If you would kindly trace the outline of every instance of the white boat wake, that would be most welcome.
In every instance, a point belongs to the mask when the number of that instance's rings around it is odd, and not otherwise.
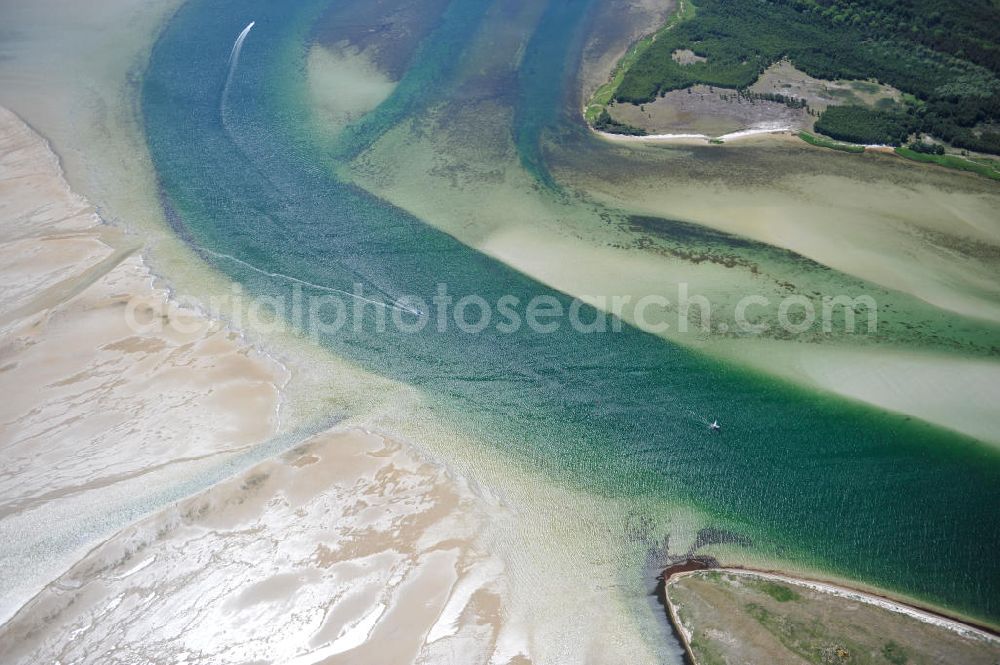
[[[221,104],[224,106],[225,102],[238,62],[243,45],[251,30],[255,26],[255,21],[251,21],[241,32],[236,39],[232,48],[229,60],[229,69],[223,91],[222,100]]]
[[[214,251],[206,248],[199,248],[198,251],[204,252],[220,259],[231,261],[253,271],[268,277],[302,285],[316,290],[343,295],[377,306],[396,310],[420,317],[423,313],[418,310],[399,304],[398,300],[390,303],[365,297],[359,294],[335,288],[320,285],[285,274],[267,271],[231,255]]]
[[[413,308],[400,305],[398,300],[390,303],[364,297],[359,294],[320,285],[283,274],[266,271],[231,255],[217,252],[204,248],[199,249],[217,258],[231,261],[239,264],[262,275],[295,283],[321,291],[343,295],[378,306],[396,310],[419,316],[423,313]],[[220,109],[223,115],[223,122],[225,125],[225,105],[229,90],[238,64],[241,51],[245,41],[255,25],[255,21],[251,21],[240,33],[233,44],[229,59],[229,69],[223,90]]]
[[[251,21],[241,32],[237,38],[232,48],[229,63],[231,68],[235,65],[244,41],[255,24],[255,21]]]

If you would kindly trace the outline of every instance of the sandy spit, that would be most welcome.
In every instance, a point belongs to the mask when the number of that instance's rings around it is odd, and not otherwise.
[[[670,134],[657,134],[636,136],[617,134],[596,130],[592,130],[597,135],[608,140],[622,142],[663,142],[714,141],[721,141],[728,142],[745,138],[769,134],[789,132],[791,128],[787,126],[777,126],[773,127],[765,127],[751,128],[715,137],[711,137],[705,134],[692,134],[688,133]]]

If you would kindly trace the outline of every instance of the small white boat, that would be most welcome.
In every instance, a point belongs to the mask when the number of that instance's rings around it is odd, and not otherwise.
[[[709,429],[713,431],[721,431],[721,425],[717,422],[719,421],[715,420],[709,425]]]

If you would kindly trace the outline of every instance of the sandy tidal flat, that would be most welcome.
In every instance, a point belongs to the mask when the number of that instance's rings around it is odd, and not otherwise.
[[[115,509],[141,501],[153,488],[165,486],[185,472],[273,437],[278,427],[279,387],[285,380],[285,369],[218,324],[171,301],[166,290],[157,286],[137,253],[135,241],[103,223],[86,200],[72,193],[60,174],[58,162],[43,140],[8,110],[0,110],[0,270],[4,276],[0,297],[0,423],[0,582],[5,590],[0,607],[0,619],[7,617],[50,579],[115,528]]]
[[[297,664],[327,662],[506,662],[523,657],[524,638],[501,631],[503,564],[478,546],[485,514],[477,497],[449,474],[390,439],[356,430],[325,433],[177,503],[169,498],[190,494],[190,480],[244,456],[280,431],[281,390],[287,370],[217,322],[174,302],[141,261],[135,239],[103,223],[87,201],[70,190],[48,145],[10,111],[0,110],[0,267],[5,277],[0,296],[0,494],[0,623],[0,659],[4,662],[124,663],[153,654],[171,662],[239,662],[274,660]]]
[[[474,542],[482,517],[471,494],[438,468],[407,453],[402,446],[378,435],[352,430],[317,436],[279,458],[268,461],[138,523],[102,544],[30,602],[0,632],[0,651],[17,663],[52,662],[130,663],[154,653],[164,662],[402,663],[409,662],[487,662],[496,652],[500,616],[499,563],[475,549]]]

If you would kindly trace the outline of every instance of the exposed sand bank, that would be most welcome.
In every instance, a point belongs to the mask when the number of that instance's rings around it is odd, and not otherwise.
[[[392,433],[393,438],[445,465],[492,503],[485,537],[492,552],[507,564],[510,595],[501,606],[504,624],[493,661],[500,664],[597,660],[607,664],[670,663],[665,627],[649,606],[642,575],[645,547],[627,538],[624,531],[636,509],[650,515],[650,539],[666,528],[677,542],[691,541],[706,519],[687,506],[641,505],[578,493],[492,449],[468,430],[456,428],[413,387],[367,372],[295,335],[235,326],[279,356],[293,377],[282,390],[282,431],[349,415],[347,423]],[[86,195],[107,219],[132,233],[154,273],[163,276],[173,292],[191,296],[203,304],[232,287],[174,236],[165,224],[136,106],[138,77],[157,28],[177,4],[177,0],[107,0],[95,5],[52,0],[15,5],[6,15],[18,38],[0,42],[0,96],[51,142],[74,189]],[[36,572],[43,585],[87,553],[75,543],[103,541],[127,525],[237,472],[248,457],[259,461],[293,444],[297,433],[235,455],[236,463],[227,463],[228,453],[170,466],[68,501],[34,508],[28,521],[0,517],[9,533],[26,534],[44,524],[49,530],[22,546],[8,538],[9,549],[1,556],[14,568]],[[146,500],[141,492],[180,477],[196,477]],[[480,43],[484,58],[469,57],[462,65],[474,70],[497,45]],[[518,19],[537,20],[541,6],[522,6]],[[507,25],[512,16],[499,9],[493,19]],[[469,663],[466,651],[458,649],[454,662]],[[509,29],[508,39],[515,42],[523,33]],[[237,312],[218,313],[235,323]],[[42,570],[52,560],[68,562]],[[563,593],[568,586],[578,590],[573,597]]]
[[[138,114],[137,91],[145,61],[159,28],[183,0],[102,0],[98,2],[76,2],[72,0],[38,0],[34,2],[2,2],[6,31],[0,46],[0,104],[15,112],[46,139],[60,158],[66,179],[75,191],[88,198],[108,221],[143,229],[149,240],[163,219],[157,198],[157,185],[150,166]]]
[[[331,132],[338,132],[346,125],[357,120],[389,97],[397,83],[375,65],[370,54],[347,45],[334,49],[315,44],[310,47],[306,60],[308,86],[311,103],[320,123]]]
[[[183,469],[252,446],[274,435],[278,427],[279,387],[286,379],[284,369],[219,324],[174,303],[155,282],[137,254],[134,240],[103,224],[87,201],[70,191],[47,144],[10,112],[0,108],[0,268],[4,277],[0,300],[0,425],[0,531],[6,544],[0,566],[4,589],[0,618],[4,618],[99,538],[100,533],[73,534],[72,514],[84,519],[101,501],[136,500]],[[146,331],[129,324],[127,313],[133,307],[137,322],[157,321],[166,324]],[[56,532],[66,536],[55,551],[42,544]]]
[[[484,662],[501,652],[501,664],[522,655],[524,639],[501,631],[500,562],[472,548],[485,514],[469,490],[398,443],[356,430],[319,436],[278,459],[268,461],[197,496],[160,510],[157,490],[194,475],[275,435],[279,427],[280,389],[287,371],[220,324],[173,302],[136,254],[136,238],[104,224],[87,201],[70,190],[48,145],[9,111],[0,110],[0,359],[0,460],[0,534],[5,545],[0,551],[0,651],[12,662],[119,662],[152,652],[235,663],[263,654],[289,662],[415,662],[419,656],[450,662],[460,650],[463,662]],[[157,512],[114,536],[116,513],[135,514],[135,502]],[[125,312],[132,305],[138,324],[162,320],[166,327],[145,331],[131,326]]]
[[[385,437],[354,430],[319,435],[276,459],[261,464],[130,527],[97,548],[49,585],[0,630],[0,649],[12,663],[55,662],[128,662],[151,653],[170,661],[330,663],[486,662],[497,654],[501,623],[502,566],[474,544],[484,516],[469,490]]]
[[[57,162],[40,138],[18,126],[44,160],[14,160],[25,150],[11,150],[4,165],[29,164],[32,177],[4,178],[0,185],[17,253],[55,243],[60,261],[0,259],[12,287],[3,300],[11,304],[1,382],[12,400],[2,407],[5,421],[2,453],[11,472],[0,485],[0,567],[5,590],[2,623],[33,597],[27,608],[0,628],[2,650],[23,662],[77,655],[85,662],[109,662],[109,640],[132,640],[122,654],[153,648],[137,637],[166,622],[162,637],[177,654],[211,642],[213,660],[245,661],[243,648],[302,661],[369,662],[382,656],[398,663],[425,654],[444,662],[557,662],[567,653],[580,660],[592,654],[609,663],[663,662],[655,613],[633,614],[645,606],[644,591],[621,570],[626,561],[642,565],[643,544],[619,536],[626,507],[598,497],[576,495],[496,455],[494,451],[450,428],[412,390],[322,364],[327,390],[314,397],[320,407],[351,410],[354,419],[436,442],[421,450],[459,472],[445,473],[392,441],[351,434],[316,438],[317,451],[265,462],[249,473],[235,466],[277,429],[278,386],[285,372],[224,328],[172,303],[133,250],[118,230],[101,224],[89,205],[58,180]],[[158,535],[201,488],[224,504],[264,469],[275,479],[260,502],[229,505],[234,512],[254,506],[266,515],[214,540],[204,523],[185,529]],[[124,305],[138,295],[158,312],[198,325],[187,334],[134,332],[124,324]],[[690,510],[657,508],[670,515],[676,540],[682,542],[703,523]],[[240,552],[294,540],[312,548],[293,562],[284,550],[261,550],[252,563],[239,558]],[[280,507],[308,485],[313,518]],[[128,548],[148,536],[157,558],[124,555]],[[274,619],[292,601],[313,608],[283,623]],[[308,554],[321,545],[333,551],[329,574]],[[254,639],[228,641],[220,630],[254,627]],[[205,599],[200,622],[183,615],[195,598]],[[360,505],[371,492],[393,516]],[[291,647],[267,627],[303,638]],[[471,543],[474,534],[494,556],[486,560]],[[454,478],[469,476],[475,497]],[[572,598],[559,592],[569,583],[579,590]],[[232,559],[208,559],[222,547]],[[339,401],[352,385],[356,402]],[[56,624],[44,619],[51,609],[61,617]],[[375,484],[350,483],[352,473]],[[155,318],[139,307],[139,320]],[[260,536],[265,521],[273,537]],[[44,219],[59,229],[47,234]],[[372,465],[352,466],[357,457]]]

